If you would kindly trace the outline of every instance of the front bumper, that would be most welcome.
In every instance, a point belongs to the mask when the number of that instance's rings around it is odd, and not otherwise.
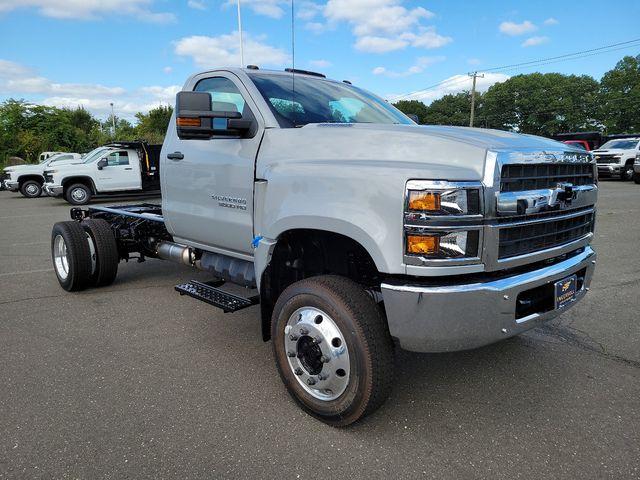
[[[64,188],[61,186],[49,184],[44,184],[43,191],[48,195],[54,197],[62,196]]]
[[[17,192],[19,189],[19,184],[20,183],[7,180],[5,180],[4,183],[5,188],[10,191],[15,192]]]
[[[616,176],[620,175],[621,171],[622,165],[618,164],[598,164],[597,167],[599,176],[604,176],[602,177],[611,176]]]
[[[401,347],[407,350],[419,352],[439,352],[463,350],[484,346],[521,333],[537,326],[555,317],[577,303],[588,290],[595,267],[596,254],[588,245],[584,251],[559,263],[531,271],[496,280],[479,281],[475,283],[450,285],[430,286],[383,283],[381,288],[391,335],[399,341]],[[530,314],[521,318],[516,318],[516,304],[519,294],[557,281],[576,273],[584,275],[574,302],[562,308]]]

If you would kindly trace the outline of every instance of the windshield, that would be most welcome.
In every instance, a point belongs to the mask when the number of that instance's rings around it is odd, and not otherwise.
[[[638,144],[638,140],[610,140],[600,147],[602,149],[622,149],[626,150],[635,149]]]
[[[106,147],[99,147],[95,149],[86,154],[86,156],[82,159],[84,164],[85,163],[90,163],[94,161],[110,150],[110,148]]]
[[[366,123],[389,124],[414,124],[410,119],[380,98],[360,89],[347,84],[301,75],[295,75],[295,89],[293,75],[288,75],[261,73],[248,73],[273,112],[281,127],[287,128],[301,126],[311,123]]]

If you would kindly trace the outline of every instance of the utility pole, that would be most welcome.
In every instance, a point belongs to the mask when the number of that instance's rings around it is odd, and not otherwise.
[[[240,43],[240,67],[243,68],[245,67],[244,61],[243,40],[242,24],[241,15],[241,1],[237,0],[237,9],[238,23],[238,27]]]
[[[472,77],[471,104],[470,118],[470,122],[469,126],[472,127],[474,126],[475,104],[476,82],[477,77],[484,78],[484,74],[480,74],[479,75],[477,71],[469,74],[468,75]]]
[[[113,135],[113,136],[115,140],[116,132],[116,123],[114,111],[114,104],[111,102],[110,104],[112,112],[112,117]]]

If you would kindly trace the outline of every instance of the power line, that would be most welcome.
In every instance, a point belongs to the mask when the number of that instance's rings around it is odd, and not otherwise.
[[[496,67],[481,70],[484,72],[491,72],[515,70],[527,67],[532,67],[572,60],[583,58],[600,54],[607,53],[637,46],[640,46],[640,38],[617,43],[595,48],[541,59]],[[398,95],[393,97],[392,101],[396,101],[429,91],[437,87],[452,83],[456,84],[462,81],[468,81],[467,77],[455,76],[419,90],[404,94]]]

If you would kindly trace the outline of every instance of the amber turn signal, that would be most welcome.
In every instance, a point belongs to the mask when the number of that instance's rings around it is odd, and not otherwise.
[[[436,212],[441,209],[441,193],[416,191],[409,191],[409,210],[414,211],[427,211]]]
[[[192,118],[178,117],[176,121],[177,125],[177,126],[190,127],[200,127],[201,125],[201,119],[199,118]]]
[[[434,254],[438,252],[439,248],[439,237],[435,236],[411,235],[407,235],[407,253],[412,254]]]

